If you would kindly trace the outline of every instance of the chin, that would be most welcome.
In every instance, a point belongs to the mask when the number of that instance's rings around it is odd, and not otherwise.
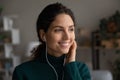
[[[64,53],[62,54],[68,54],[68,52]]]
[[[67,54],[68,53],[70,49],[68,48],[64,49],[66,48],[63,48],[58,51],[63,54]]]
[[[69,51],[70,50],[66,50],[62,51],[63,54],[67,54]]]

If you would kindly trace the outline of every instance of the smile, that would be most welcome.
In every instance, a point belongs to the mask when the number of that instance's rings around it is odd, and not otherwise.
[[[68,47],[70,43],[68,42],[59,42],[59,44],[63,47]]]

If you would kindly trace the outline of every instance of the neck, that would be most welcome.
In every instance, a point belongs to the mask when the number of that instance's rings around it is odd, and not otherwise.
[[[57,57],[59,57],[63,55],[63,53],[58,53],[58,52],[53,50],[49,48],[48,47],[47,53],[50,55]]]

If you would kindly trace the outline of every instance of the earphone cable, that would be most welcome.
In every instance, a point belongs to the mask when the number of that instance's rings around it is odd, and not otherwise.
[[[55,80],[58,80],[58,76],[57,72],[53,66],[49,61],[47,55],[47,45],[46,43],[46,48],[45,52],[46,56],[46,60],[48,64],[54,71],[57,79]]]

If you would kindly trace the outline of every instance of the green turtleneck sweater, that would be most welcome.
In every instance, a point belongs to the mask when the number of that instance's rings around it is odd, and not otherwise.
[[[46,61],[45,57],[42,57],[42,58],[25,62],[16,67],[13,73],[13,75],[12,80],[57,80],[56,75],[54,71],[51,67]],[[58,80],[91,80],[90,73],[87,66],[83,63],[79,62],[74,61],[76,62],[71,62],[64,65],[63,66],[64,59],[64,55],[60,57],[54,57],[50,55],[48,55],[48,59],[49,61],[55,69],[57,73],[58,77]]]

